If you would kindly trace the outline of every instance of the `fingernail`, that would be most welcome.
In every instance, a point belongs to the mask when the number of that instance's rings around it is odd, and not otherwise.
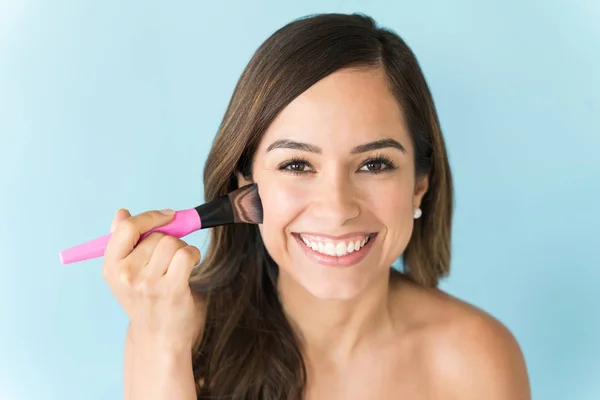
[[[161,210],[160,212],[165,215],[172,215],[174,214],[174,210],[170,209],[163,209],[165,210]]]

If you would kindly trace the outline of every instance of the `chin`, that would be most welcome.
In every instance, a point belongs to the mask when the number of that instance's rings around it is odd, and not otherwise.
[[[327,301],[348,301],[359,297],[367,291],[377,278],[376,265],[366,263],[359,268],[337,268],[325,267],[319,264],[299,260],[295,258],[279,265],[279,279],[289,291],[303,297],[307,295],[315,299]]]

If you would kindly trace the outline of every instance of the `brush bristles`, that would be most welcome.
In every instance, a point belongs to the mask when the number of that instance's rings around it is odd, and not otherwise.
[[[258,188],[257,184],[249,184],[234,191],[228,194],[229,199],[232,207],[233,217],[235,223],[240,223],[261,224],[263,221],[263,207],[258,192]]]

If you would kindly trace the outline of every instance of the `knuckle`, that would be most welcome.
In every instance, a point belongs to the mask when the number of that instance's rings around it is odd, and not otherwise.
[[[117,275],[118,272],[123,269],[122,262],[109,261],[105,261],[102,265],[101,271],[103,279],[108,282],[112,283]]]
[[[194,246],[190,246],[190,251],[192,255],[192,261],[193,259],[194,263],[198,263],[199,262],[201,258],[201,254],[200,250],[196,247]]]
[[[135,223],[131,219],[127,219],[122,221],[118,224],[117,230],[122,232],[125,236],[133,236],[136,234],[137,228]]]
[[[159,290],[159,286],[148,280],[149,279],[142,278],[135,283],[134,290],[137,296],[145,298],[156,298],[161,295],[161,291]]]
[[[109,279],[110,273],[108,268],[106,264],[103,264],[101,271],[103,279],[106,281],[110,280]]]
[[[159,243],[162,239],[162,238],[166,236],[164,233],[156,231],[155,231],[153,232],[152,232],[147,236],[145,240],[147,240],[151,241],[155,243]]]
[[[161,238],[160,243],[161,241],[161,246],[163,246],[170,249],[175,249],[181,247],[183,244],[184,246],[183,241],[173,236],[167,235],[165,235]]]
[[[144,296],[146,296],[150,291],[150,286],[147,280],[143,279],[139,279],[135,284],[133,288],[134,292],[139,295]]]
[[[174,257],[177,261],[187,264],[195,264],[197,260],[199,252],[195,247],[191,246],[187,246],[182,248],[177,251]]]
[[[127,288],[131,288],[133,285],[133,277],[131,271],[128,269],[123,269],[119,274],[119,282]]]

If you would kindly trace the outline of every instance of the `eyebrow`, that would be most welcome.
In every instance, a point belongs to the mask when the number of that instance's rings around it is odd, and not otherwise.
[[[321,148],[310,144],[284,139],[280,139],[272,143],[266,150],[266,152],[276,149],[280,148],[281,149],[290,149],[297,150],[319,154],[323,153],[322,152]]]
[[[406,149],[397,141],[393,139],[387,138],[378,140],[354,147],[351,151],[351,154],[357,154],[387,148],[395,148],[406,154]],[[290,149],[297,150],[319,154],[322,154],[322,149],[318,146],[286,139],[280,139],[272,143],[266,150],[266,152],[276,149]]]
[[[397,141],[393,139],[387,138],[388,139],[383,139],[375,141],[362,145],[357,146],[351,150],[351,154],[358,154],[370,151],[382,149],[387,148],[395,148],[399,150],[403,153],[406,153],[406,149]]]

